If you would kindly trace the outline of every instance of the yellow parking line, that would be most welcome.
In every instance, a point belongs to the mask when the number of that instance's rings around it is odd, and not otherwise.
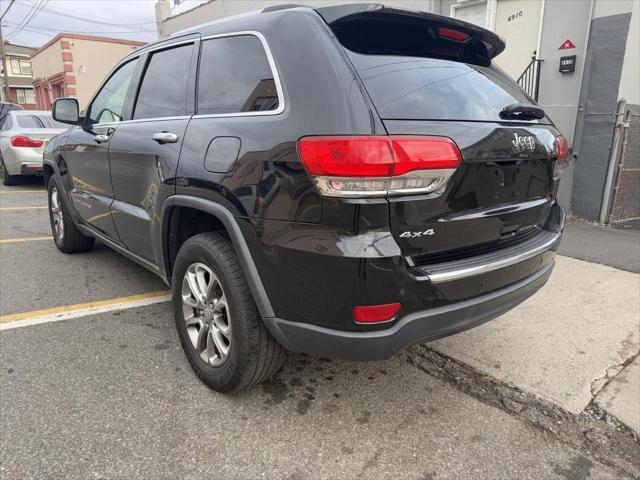
[[[24,189],[20,190],[0,190],[0,194],[4,194],[23,193],[46,193],[46,190],[43,189],[39,190],[29,190]]]
[[[0,207],[0,211],[6,211],[25,210],[46,209],[49,207],[45,206],[30,206],[28,207]]]
[[[170,291],[165,290],[104,300],[90,302],[72,305],[48,308],[44,309],[0,316],[0,324],[2,324],[24,320],[28,320],[30,324],[42,323],[46,321],[54,321],[108,311],[129,308],[146,304],[157,303],[164,301],[169,301]]]
[[[13,243],[17,243],[33,241],[38,241],[51,240],[54,238],[51,236],[43,236],[41,237],[26,237],[22,238],[4,239],[0,239],[0,244]]]

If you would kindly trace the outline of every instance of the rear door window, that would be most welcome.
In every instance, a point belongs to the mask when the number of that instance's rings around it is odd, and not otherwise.
[[[186,114],[186,104],[188,81],[193,43],[152,53],[142,80],[136,102],[133,118],[138,119],[181,116]]]
[[[202,41],[202,45],[198,85],[197,114],[227,114],[276,110],[280,104],[275,80],[264,48],[259,38],[252,35],[242,35],[238,36],[222,37]]]

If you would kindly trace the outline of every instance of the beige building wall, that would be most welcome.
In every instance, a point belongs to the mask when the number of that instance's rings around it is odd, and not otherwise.
[[[91,98],[110,70],[126,55],[137,48],[136,46],[116,43],[95,41],[80,39],[68,39],[70,42],[70,50],[73,55],[73,74],[76,80],[76,95],[81,109],[84,109]]]
[[[221,18],[246,13],[270,6],[297,3],[293,0],[214,0],[172,17],[165,19],[170,13],[169,5],[166,0],[159,0],[156,6],[156,15],[158,20],[166,19],[158,22],[158,35],[162,38],[177,32],[200,24],[217,20]],[[384,4],[389,7],[427,11],[434,11],[440,0],[384,0]],[[320,7],[339,4],[356,3],[361,3],[366,0],[313,0],[306,2],[299,2],[306,5]]]
[[[60,42],[56,42],[45,49],[38,52],[31,58],[32,70],[32,79],[44,79],[63,71],[62,51],[60,46]]]
[[[529,63],[534,52],[537,48],[542,2],[538,0],[501,0],[496,4],[495,32],[506,39],[506,50],[496,58],[495,62],[506,71],[509,75],[515,79],[521,75]]]
[[[624,98],[628,104],[640,105],[640,6],[640,1],[634,1],[632,7],[632,13],[627,40],[619,93],[620,98]]]

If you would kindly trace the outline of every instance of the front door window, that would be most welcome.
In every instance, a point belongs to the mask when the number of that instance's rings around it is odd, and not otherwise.
[[[123,65],[109,78],[91,104],[88,115],[89,122],[92,124],[113,123],[122,121],[130,83],[133,77],[137,62],[137,58]]]

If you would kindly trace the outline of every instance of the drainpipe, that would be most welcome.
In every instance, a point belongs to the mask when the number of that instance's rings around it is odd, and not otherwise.
[[[609,211],[612,192],[612,186],[614,174],[616,169],[619,149],[623,135],[622,135],[624,123],[624,113],[626,106],[626,100],[622,97],[618,102],[616,117],[614,134],[608,162],[608,166],[603,195],[599,219],[599,224],[605,225]]]

